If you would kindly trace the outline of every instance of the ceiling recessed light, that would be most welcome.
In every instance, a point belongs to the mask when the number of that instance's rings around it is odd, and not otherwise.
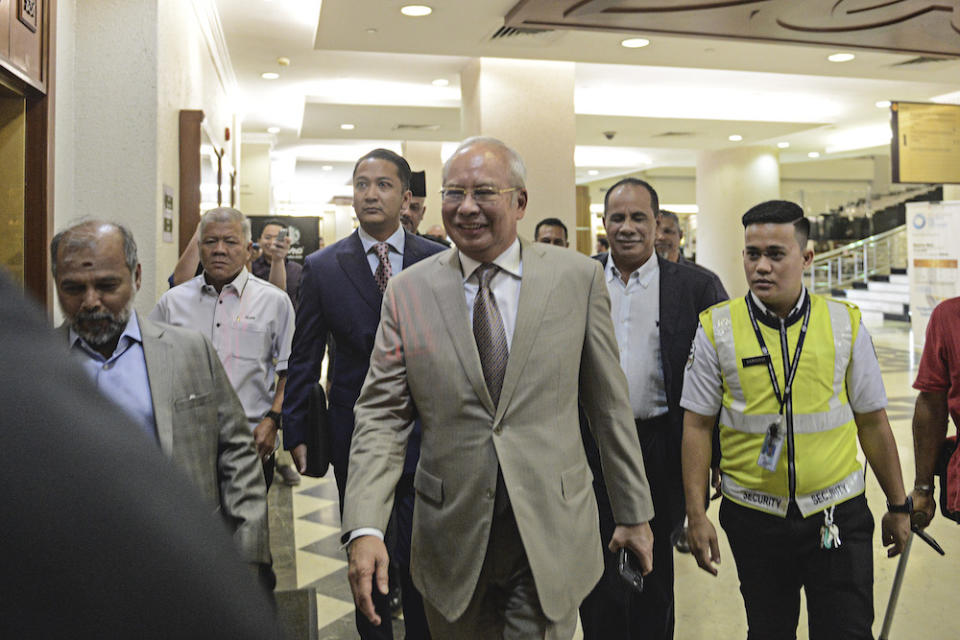
[[[272,126],[267,128],[267,132],[272,134],[276,134],[280,132],[280,127],[276,126]]]
[[[876,101],[875,106],[878,108],[884,109],[890,107],[891,105],[891,101],[887,100]]]
[[[851,61],[855,59],[855,55],[850,53],[837,53],[830,55],[827,59],[832,62],[844,62]]]
[[[644,38],[630,38],[624,40],[620,43],[622,47],[629,48],[641,48],[649,45],[650,41]]]
[[[425,5],[405,5],[400,10],[403,15],[411,17],[421,17],[429,15],[432,13],[432,8]]]
[[[728,136],[728,140],[731,141],[735,142],[742,141],[743,137],[741,135],[737,134],[733,134],[733,135]]]
[[[599,174],[599,171],[597,170],[588,170],[588,175],[593,176],[595,176]]]
[[[320,168],[324,171],[332,171],[334,167],[331,165],[324,165]]]
[[[444,78],[439,78],[432,81],[432,85],[439,87],[445,87],[449,85],[449,80],[448,80]]]
[[[350,123],[344,123],[340,125],[340,129],[345,130],[353,130],[355,129],[355,125]]]
[[[816,151],[812,151],[807,154],[809,158],[818,158],[820,157],[820,153]]]
[[[372,35],[377,33],[379,31],[375,28],[368,28],[364,31],[366,31],[366,33]]]
[[[278,73],[274,72],[265,72],[261,74],[261,78],[265,79],[266,80],[274,80],[279,78],[280,77]]]
[[[778,148],[785,149],[790,147],[790,143],[783,141],[785,142],[780,142],[777,144]]]

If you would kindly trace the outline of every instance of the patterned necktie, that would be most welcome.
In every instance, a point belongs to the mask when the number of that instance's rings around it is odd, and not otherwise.
[[[503,323],[493,294],[490,288],[490,282],[499,269],[495,264],[487,263],[477,268],[475,272],[479,280],[479,288],[474,302],[473,315],[473,329],[486,385],[495,406],[498,404],[504,378],[508,356],[507,342]]]
[[[385,290],[389,279],[392,275],[392,269],[389,257],[389,245],[384,242],[379,242],[373,247],[380,261],[375,273],[375,279],[382,295]]]

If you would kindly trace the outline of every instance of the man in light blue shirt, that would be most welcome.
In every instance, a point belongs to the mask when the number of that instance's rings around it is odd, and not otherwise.
[[[219,512],[232,529],[239,553],[255,568],[266,587],[274,582],[270,565],[265,486],[253,441],[244,412],[212,345],[195,331],[155,323],[137,316],[132,303],[140,284],[141,270],[133,237],[123,226],[99,221],[85,221],[58,233],[51,242],[51,262],[58,298],[66,320],[61,330],[72,356],[91,377],[100,391],[128,414],[194,484],[215,513]],[[126,424],[105,423],[103,429],[124,429]]]

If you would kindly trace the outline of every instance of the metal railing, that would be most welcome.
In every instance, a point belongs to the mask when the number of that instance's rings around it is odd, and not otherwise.
[[[819,293],[849,286],[854,282],[867,282],[870,275],[881,274],[889,274],[892,268],[906,266],[906,224],[857,241],[817,256],[806,272],[809,290]]]

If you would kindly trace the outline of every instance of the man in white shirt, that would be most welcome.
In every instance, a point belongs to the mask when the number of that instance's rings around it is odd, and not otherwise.
[[[682,392],[684,366],[697,326],[699,313],[720,300],[709,276],[702,271],[664,259],[653,252],[659,221],[659,203],[656,191],[649,183],[629,177],[614,184],[605,195],[604,224],[611,252],[596,257],[605,265],[604,279],[611,298],[611,314],[619,348],[619,363],[626,375],[633,416],[640,441],[656,514],[651,524],[654,536],[654,573],[647,579],[643,592],[637,595],[625,587],[618,573],[616,554],[605,552],[605,573],[600,582],[583,603],[581,611],[585,640],[670,640],[673,636],[674,618],[672,533],[682,526],[684,510],[680,462],[683,411],[679,405]],[[600,461],[588,432],[583,435],[594,476],[594,486],[600,509],[600,528],[602,538],[612,532],[614,524]]]
[[[268,282],[250,274],[245,267],[251,242],[249,221],[239,210],[224,207],[208,211],[201,217],[199,237],[200,259],[204,273],[166,292],[149,316],[153,320],[200,331],[212,343],[243,406],[263,467],[267,488],[272,483],[287,367],[294,327],[294,309],[286,293]]]

